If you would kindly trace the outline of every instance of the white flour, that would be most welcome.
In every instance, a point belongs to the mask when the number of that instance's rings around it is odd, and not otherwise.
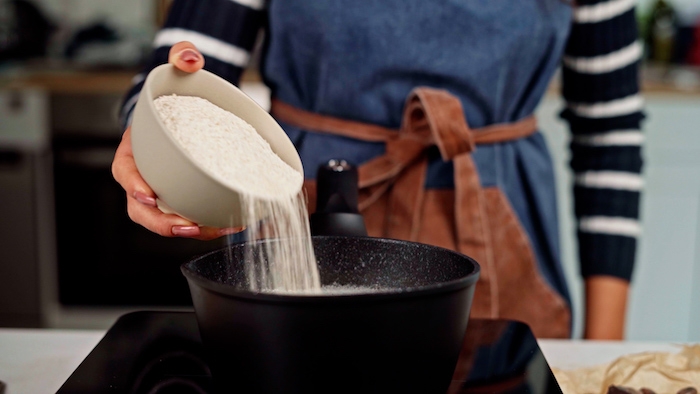
[[[166,127],[175,139],[197,164],[206,169],[221,182],[234,189],[266,199],[297,194],[303,181],[302,175],[291,167],[273,152],[268,142],[263,139],[250,124],[233,114],[200,97],[169,95],[159,97],[154,100],[155,107]]]
[[[301,191],[303,176],[279,158],[252,126],[235,115],[199,97],[170,95],[158,97],[154,101],[155,107],[166,127],[181,146],[195,161],[223,183],[239,191],[240,195],[244,222],[247,226],[245,256],[245,264],[249,288],[256,291],[294,292],[315,293],[320,291],[320,281],[311,240],[305,197]],[[276,238],[278,242],[253,242],[260,239]]]
[[[249,288],[255,291],[287,293],[319,293],[321,288],[317,265],[312,243],[305,196],[301,193],[292,197],[268,201],[261,201],[250,197],[244,198],[242,205],[247,209],[244,213],[244,222],[249,223],[246,234],[245,265]],[[259,239],[276,239],[271,242],[253,242]]]

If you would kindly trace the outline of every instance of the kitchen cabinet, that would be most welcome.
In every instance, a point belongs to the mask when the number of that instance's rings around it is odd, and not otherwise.
[[[654,92],[645,95],[647,118],[642,126],[646,139],[643,153],[645,161],[644,172],[645,184],[642,201],[641,215],[643,234],[640,239],[628,313],[627,339],[639,340],[700,341],[700,146],[700,94],[662,93]],[[563,105],[559,98],[553,95],[547,97],[537,111],[541,128],[549,143],[556,169],[563,258],[567,277],[572,286],[573,298],[576,311],[576,334],[580,336],[581,308],[581,282],[578,269],[572,202],[572,177],[568,167],[569,153],[569,128],[557,116]]]

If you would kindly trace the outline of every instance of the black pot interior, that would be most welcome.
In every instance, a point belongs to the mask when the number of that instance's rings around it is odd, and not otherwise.
[[[389,291],[431,287],[462,287],[475,283],[478,278],[478,264],[468,257],[450,250],[423,244],[386,239],[366,237],[313,237],[313,243],[323,286],[357,286]],[[239,243],[197,258],[183,265],[183,272],[188,278],[203,284],[214,282],[220,291],[222,286],[238,291],[248,289],[244,266],[244,243]]]

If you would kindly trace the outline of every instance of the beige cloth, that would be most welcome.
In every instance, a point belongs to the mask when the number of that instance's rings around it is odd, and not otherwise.
[[[648,388],[660,394],[665,393],[676,393],[680,390],[690,386],[700,389],[700,345],[686,346],[678,353],[655,352],[643,353],[620,357],[611,363],[594,367],[571,370],[563,370],[552,368],[564,394],[592,394],[596,393],[605,394],[610,385],[624,386],[636,389]]]

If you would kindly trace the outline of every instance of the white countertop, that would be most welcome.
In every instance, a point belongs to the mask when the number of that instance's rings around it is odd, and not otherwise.
[[[90,352],[94,348],[104,335],[105,331],[69,330],[37,329],[0,329],[0,381],[4,382],[7,386],[4,394],[55,393]]]
[[[105,330],[15,329],[0,329],[0,380],[7,384],[5,394],[46,393],[55,393],[83,360],[104,336]],[[649,342],[617,342],[566,340],[540,340],[539,344],[550,366],[566,369],[595,365],[612,361],[619,356],[648,351],[678,351],[679,347],[673,344]]]

